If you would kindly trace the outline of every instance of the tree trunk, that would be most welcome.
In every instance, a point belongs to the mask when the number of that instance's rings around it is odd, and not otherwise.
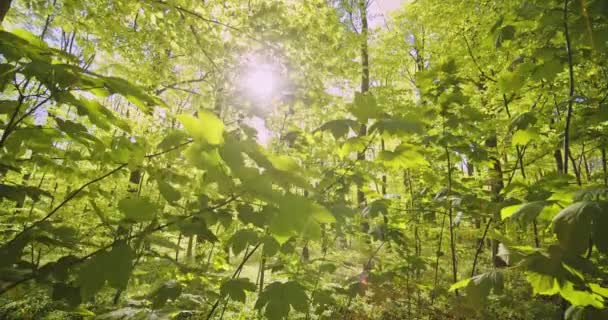
[[[3,22],[5,17],[9,10],[10,9],[12,0],[0,0],[0,24],[1,26]]]
[[[369,72],[368,39],[368,31],[367,8],[367,0],[360,0],[359,4],[360,8],[361,20],[362,27],[361,32],[363,39],[361,46],[361,59],[362,57],[361,65],[362,69],[361,88],[361,93],[366,94],[369,90]],[[361,187],[358,188],[357,195],[357,205],[360,206],[364,205],[366,199]],[[367,128],[366,123],[362,123],[359,133],[359,136],[365,136],[367,133]],[[365,160],[365,151],[357,153],[357,160]]]

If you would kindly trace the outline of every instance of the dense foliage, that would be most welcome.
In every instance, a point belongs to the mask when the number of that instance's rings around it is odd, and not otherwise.
[[[409,1],[382,27],[370,28],[370,0],[139,0],[2,0],[0,8],[0,319],[608,319],[608,2],[603,0]],[[242,80],[243,74],[270,67],[279,84]]]

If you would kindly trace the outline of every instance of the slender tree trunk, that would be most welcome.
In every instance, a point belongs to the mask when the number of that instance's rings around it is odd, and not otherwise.
[[[385,196],[387,192],[386,187],[387,189],[387,178],[386,173],[383,173],[381,178],[382,182],[381,191],[382,191],[382,195]],[[385,151],[385,141],[383,137],[381,140],[381,151]]]
[[[563,173],[564,172],[563,159],[560,149],[556,149],[553,154],[556,162],[556,166],[557,172]]]
[[[492,183],[493,202],[500,202],[500,191],[504,188],[502,167],[499,159],[494,157],[494,175]],[[497,255],[500,242],[494,238],[492,241],[492,259],[495,267],[501,266],[501,262]],[[493,219],[500,222],[500,211],[495,210]]]
[[[534,235],[535,245],[536,248],[540,248],[540,241],[538,232],[537,221],[535,218],[533,221],[533,231]]]
[[[492,222],[492,218],[489,218],[484,230],[482,237],[478,239],[478,245],[474,258],[471,271],[471,277],[475,276],[478,258],[483,248],[483,246],[487,233]]]
[[[5,17],[9,10],[10,9],[12,0],[0,0],[0,24],[1,26],[3,22]]]
[[[443,234],[445,222],[446,215],[444,213],[442,220],[437,249],[436,253],[436,257],[434,275],[434,279],[433,290],[431,294],[431,305],[433,305],[435,297],[436,297],[436,291],[435,293],[438,283],[438,270],[439,260],[442,254],[442,251]]]
[[[569,32],[568,17],[568,8],[569,0],[564,0],[563,18],[564,20],[564,34],[566,42],[566,47],[568,59],[569,83],[568,106],[566,118],[566,122],[564,132],[564,174],[568,174],[568,160],[570,157],[570,136],[569,136],[571,117],[572,119],[573,105],[573,101],[575,89],[574,86],[574,79],[573,62],[572,51]]]
[[[180,247],[181,242],[182,238],[182,234],[181,231],[178,237],[177,246],[175,254],[175,261],[177,262],[179,257]]]
[[[446,145],[445,150],[447,158],[448,174],[447,198],[448,208],[449,227],[450,239],[450,243],[452,266],[452,274],[453,282],[456,283],[457,281],[457,266],[456,251],[454,233],[454,228],[453,213],[451,196],[452,182],[452,172],[450,155],[448,147]],[[455,291],[455,294],[458,295],[458,291]]]
[[[187,250],[186,255],[188,260],[192,260],[193,252],[194,236],[190,236],[188,240]]]
[[[259,275],[260,273],[259,282],[259,293],[257,294],[261,295],[263,291],[264,287],[265,277],[265,270],[266,258],[264,255],[261,259],[260,264],[260,268]]]
[[[361,46],[361,65],[362,69],[361,88],[361,93],[366,94],[369,90],[369,67],[368,44],[368,30],[367,7],[367,0],[360,0],[359,3],[361,18],[361,33],[363,40]],[[359,206],[364,205],[365,201],[366,201],[364,193],[360,187],[357,192],[357,205]],[[365,136],[367,133],[367,128],[366,123],[362,123],[359,133],[359,136]],[[357,153],[357,160],[365,160],[365,151]]]
[[[586,177],[588,182],[591,182],[592,180],[591,176],[591,172],[588,160],[584,152],[582,155],[582,159],[585,171]]]
[[[602,164],[603,174],[604,185],[607,187],[608,187],[608,172],[607,161],[606,148],[602,148],[601,151]]]

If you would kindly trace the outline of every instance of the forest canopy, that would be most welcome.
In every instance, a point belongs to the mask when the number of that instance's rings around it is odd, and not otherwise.
[[[381,0],[0,0],[0,319],[344,319],[537,319],[608,320],[608,2],[604,0],[412,0],[383,17],[376,8],[386,3]]]

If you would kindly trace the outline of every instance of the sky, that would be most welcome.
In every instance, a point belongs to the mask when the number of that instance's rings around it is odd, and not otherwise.
[[[390,14],[401,7],[407,0],[371,0],[371,2],[368,13],[369,24],[371,28],[381,28],[385,27],[387,22],[390,18]],[[247,124],[255,128],[258,133],[258,142],[263,145],[268,145],[272,135],[272,132],[267,128],[263,119],[258,117],[253,117],[246,120]],[[256,79],[256,81],[263,81],[263,79]]]
[[[371,0],[371,4],[369,8],[369,21],[372,28],[384,27],[386,19],[388,20],[391,12],[396,10],[402,6],[407,0]]]

